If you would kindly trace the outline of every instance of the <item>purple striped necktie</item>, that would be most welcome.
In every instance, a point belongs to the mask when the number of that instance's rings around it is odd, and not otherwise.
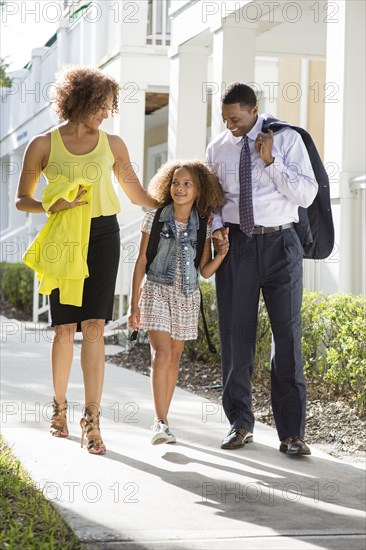
[[[248,141],[248,138],[245,134],[242,139],[243,143],[240,155],[239,172],[239,183],[240,187],[239,202],[239,210],[240,228],[243,233],[250,237],[255,224],[254,221],[252,195],[252,176],[251,159]]]

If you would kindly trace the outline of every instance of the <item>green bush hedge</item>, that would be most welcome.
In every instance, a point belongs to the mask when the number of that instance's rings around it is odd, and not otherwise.
[[[303,308],[303,335],[302,339],[304,358],[304,367],[306,378],[312,382],[311,390],[315,393],[337,397],[341,396],[354,403],[360,411],[365,411],[366,351],[366,297],[347,294],[337,294],[326,296],[320,293],[314,293],[306,292],[304,296]]]
[[[330,399],[340,396],[354,404],[360,412],[365,412],[366,348],[366,297],[341,294],[325,296],[321,293],[305,291],[302,308],[302,344],[304,363],[304,369],[310,396]],[[262,299],[259,308],[254,379],[255,383],[268,376],[271,345],[271,330],[266,310]],[[211,283],[201,282],[205,313],[210,335],[215,346],[219,350],[218,324],[215,289]],[[187,343],[186,350],[191,356],[206,362],[215,369],[220,363],[220,355],[209,353],[200,317],[198,339]]]
[[[23,309],[24,312],[29,314],[32,312],[33,300],[33,271],[24,264],[20,263],[14,263],[0,262],[0,280],[1,298],[12,305],[19,308]]]

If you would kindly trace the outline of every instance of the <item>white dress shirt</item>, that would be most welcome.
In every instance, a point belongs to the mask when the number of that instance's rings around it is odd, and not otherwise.
[[[282,129],[274,133],[274,140],[272,150],[272,155],[275,159],[273,164],[266,166],[259,154],[254,149],[255,139],[261,131],[263,121],[271,115],[262,114],[258,116],[257,122],[247,135],[251,154],[253,207],[255,225],[270,227],[298,221],[298,206],[307,207],[314,201],[318,188],[307,150],[299,133],[289,128]],[[217,175],[224,191],[225,197],[224,206],[213,215],[212,233],[227,223],[239,224],[239,165],[241,149],[243,145],[242,137],[234,137],[229,130],[225,130],[207,146],[206,162]]]

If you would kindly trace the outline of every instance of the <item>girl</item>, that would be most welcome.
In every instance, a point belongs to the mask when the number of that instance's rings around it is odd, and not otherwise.
[[[155,412],[155,419],[151,444],[173,443],[177,440],[169,429],[168,412],[178,378],[180,360],[185,340],[197,339],[198,330],[198,319],[200,304],[200,293],[198,285],[198,273],[194,265],[199,223],[199,217],[209,218],[211,212],[222,205],[223,195],[217,178],[200,160],[169,162],[162,166],[149,184],[149,193],[164,207],[160,215],[160,220],[163,224],[156,256],[148,267],[146,280],[139,299],[147,262],[146,252],[152,225],[156,211],[147,212],[142,222],[139,254],[135,265],[132,283],[132,291],[128,324],[133,331],[139,328],[147,330],[151,348],[151,381]],[[203,277],[209,278],[220,266],[228,250],[228,246],[221,254],[212,259],[210,229],[208,224],[205,244],[199,268]]]
[[[52,347],[52,369],[54,390],[53,409],[50,431],[54,437],[68,437],[66,394],[73,356],[74,335],[77,330],[83,333],[81,357],[85,394],[85,409],[81,420],[82,444],[86,433],[88,452],[99,456],[107,452],[99,428],[100,406],[104,376],[104,324],[112,318],[114,293],[119,259],[120,244],[117,214],[120,210],[120,204],[112,183],[111,168],[124,191],[133,203],[152,208],[158,205],[144,190],[132,168],[126,146],[119,136],[104,133],[100,128],[101,123],[118,110],[119,85],[114,79],[99,70],[87,67],[69,67],[58,74],[55,88],[54,107],[58,116],[63,122],[51,130],[35,137],[29,144],[25,153],[17,192],[16,205],[20,211],[44,214],[46,210],[51,216],[38,238],[50,239],[52,227],[55,241],[65,257],[68,251],[64,244],[73,244],[73,261],[46,262],[45,254],[41,255],[42,264],[34,262],[34,253],[25,254],[24,261],[37,272],[41,279],[40,292],[50,295],[52,326],[56,327]],[[45,175],[47,182],[41,202],[35,196],[41,174]],[[70,276],[72,270],[77,271],[78,277]],[[88,249],[86,261],[83,252]]]

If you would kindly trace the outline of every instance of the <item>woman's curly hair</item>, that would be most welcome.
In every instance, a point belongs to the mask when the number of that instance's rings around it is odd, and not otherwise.
[[[213,211],[218,209],[223,203],[224,195],[217,176],[200,160],[175,160],[163,164],[151,180],[148,186],[148,193],[162,205],[160,206],[165,206],[172,202],[172,198],[170,192],[174,171],[181,168],[187,169],[190,173],[196,188],[197,194],[195,205],[199,215],[202,217],[208,218]]]
[[[69,66],[57,73],[55,84],[53,88],[52,99],[57,116],[61,119],[75,122],[79,122],[88,116],[94,114],[101,109],[108,98],[112,96],[112,103],[111,114],[115,114],[118,110],[119,89],[119,85],[113,78],[99,70],[89,67]]]

